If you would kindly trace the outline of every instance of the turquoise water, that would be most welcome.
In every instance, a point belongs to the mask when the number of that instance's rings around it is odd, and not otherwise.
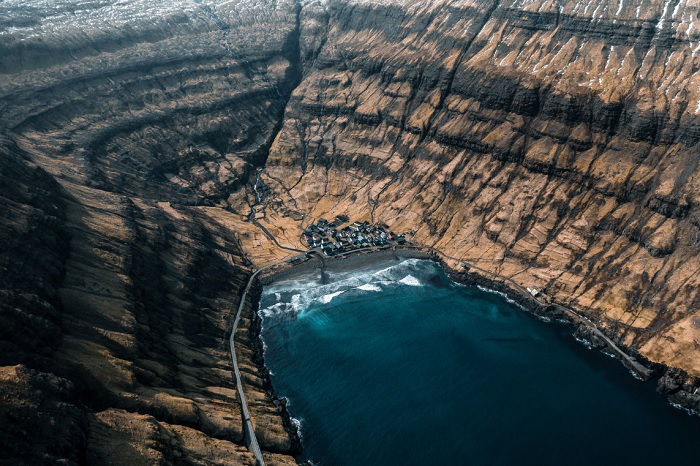
[[[635,380],[620,363],[575,341],[564,325],[541,322],[495,294],[452,283],[434,262],[411,259],[344,274],[331,274],[325,286],[312,277],[273,284],[264,290],[261,301],[266,362],[278,395],[288,398],[290,414],[299,421],[304,452],[300,459],[323,465],[422,465],[445,464],[500,465],[700,465],[700,420],[670,407],[654,390],[654,383]]]

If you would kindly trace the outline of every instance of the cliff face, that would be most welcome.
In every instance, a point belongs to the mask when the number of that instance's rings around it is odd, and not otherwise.
[[[584,313],[645,358],[677,368],[663,375],[662,389],[684,405],[700,408],[692,392],[700,374],[699,257],[700,220],[697,160],[700,137],[700,3],[686,0],[492,1],[218,1],[8,1],[0,4],[0,240],[1,419],[0,451],[11,457],[80,462],[253,462],[242,441],[241,419],[226,347],[229,319],[252,268],[291,254],[276,247],[249,218],[254,216],[282,245],[299,247],[298,234],[312,217],[342,215],[386,223],[459,260],[478,261],[480,267],[543,291],[550,299]],[[293,444],[254,360],[250,335],[252,306],[247,306],[239,350],[258,437],[271,462],[289,462]]]
[[[252,269],[250,259],[268,260],[264,250],[244,257],[243,244],[252,249],[264,235],[238,214],[209,206],[221,202],[246,183],[264,160],[292,88],[297,82],[296,50],[297,8],[293,2],[243,3],[191,2],[146,2],[33,2],[4,2],[0,7],[0,137],[1,253],[0,257],[1,357],[0,455],[28,462],[119,463],[255,464],[243,441],[242,418],[232,373],[227,336],[235,308]],[[263,388],[263,380],[248,353],[245,376],[261,444],[271,464],[291,463],[292,445],[279,412]]]
[[[699,257],[700,193],[697,159],[700,136],[700,3],[680,1],[636,2],[595,0],[583,2],[458,1],[454,2],[335,2],[303,8],[301,25],[304,78],[294,92],[266,165],[263,180],[285,207],[318,216],[346,213],[388,223],[395,230],[413,230],[417,242],[432,245],[456,259],[479,260],[479,265],[527,286],[541,287],[553,300],[589,315],[645,357],[700,375]]]

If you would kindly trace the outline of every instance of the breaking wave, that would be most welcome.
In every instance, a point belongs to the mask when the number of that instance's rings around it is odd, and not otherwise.
[[[421,282],[418,279],[411,275],[407,275],[399,281],[399,282],[409,286],[422,286]]]
[[[500,296],[507,302],[523,310],[527,309],[522,305],[508,296],[506,293],[479,285],[475,286],[480,290],[487,293],[495,294]],[[546,322],[549,322],[549,319],[547,318]]]
[[[337,291],[332,293],[330,293],[319,298],[319,302],[326,304],[332,301],[332,299],[344,293],[346,291],[342,290],[341,291]]]
[[[294,417],[290,417],[290,419],[294,427],[295,427],[296,433],[299,439],[303,439],[302,432],[302,420]]]
[[[408,259],[390,265],[371,269],[327,273],[327,283],[322,283],[317,274],[281,281],[265,287],[260,302],[259,312],[264,318],[284,314],[296,314],[302,312],[314,304],[329,304],[337,297],[341,295],[359,295],[365,293],[376,293],[388,288],[405,286],[420,287],[424,285],[420,278],[416,278],[433,271],[434,265],[427,261],[419,259]]]
[[[368,283],[357,287],[358,290],[369,291],[379,292],[383,290],[380,286],[370,283]]]

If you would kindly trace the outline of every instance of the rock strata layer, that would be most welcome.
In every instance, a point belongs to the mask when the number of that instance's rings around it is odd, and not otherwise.
[[[0,325],[2,352],[0,368],[0,456],[11,462],[93,464],[255,464],[255,457],[245,448],[240,405],[233,378],[227,337],[238,302],[254,265],[280,254],[263,242],[265,235],[240,212],[222,209],[228,197],[253,181],[256,169],[264,162],[290,93],[297,81],[297,5],[293,2],[58,2],[9,2],[0,5],[0,200],[0,240]],[[239,349],[261,445],[268,464],[292,464],[290,440],[278,408],[265,391],[247,341]]]
[[[413,239],[454,257],[456,267],[463,259],[526,287],[540,288],[546,297],[589,317],[619,343],[653,363],[684,370],[680,392],[697,408],[700,370],[699,257],[700,196],[697,157],[700,140],[700,4],[692,1],[482,2],[387,2],[330,2],[303,8],[300,22],[305,76],[293,93],[261,178],[270,191],[266,208],[267,222],[298,228],[309,221],[293,223],[287,213],[291,210],[307,214],[307,219],[345,214],[357,219],[384,222],[395,230],[415,232]]]
[[[700,366],[700,173],[697,162],[700,139],[700,5],[696,0],[480,1],[337,0],[297,2],[293,0],[83,1],[7,0],[0,5],[0,283],[0,420],[0,453],[11,460],[35,462],[253,463],[253,456],[244,448],[241,417],[226,344],[231,314],[253,269],[293,253],[276,246],[299,247],[299,233],[312,219],[345,214],[354,219],[381,222],[451,256],[456,269],[463,260],[524,286],[540,288],[547,299],[587,316],[616,341],[660,368],[659,389],[675,403],[698,410]],[[254,356],[253,302],[248,304],[237,344],[258,438],[270,463],[291,462],[295,446]]]

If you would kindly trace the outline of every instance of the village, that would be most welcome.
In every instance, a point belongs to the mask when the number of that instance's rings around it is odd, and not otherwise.
[[[389,231],[389,227],[384,224],[371,224],[367,222],[353,222],[348,224],[349,218],[340,214],[330,221],[320,217],[316,223],[311,224],[302,234],[303,240],[310,250],[319,249],[326,255],[330,256],[363,248],[384,246],[393,244],[402,245],[407,243],[406,234],[399,234]]]

